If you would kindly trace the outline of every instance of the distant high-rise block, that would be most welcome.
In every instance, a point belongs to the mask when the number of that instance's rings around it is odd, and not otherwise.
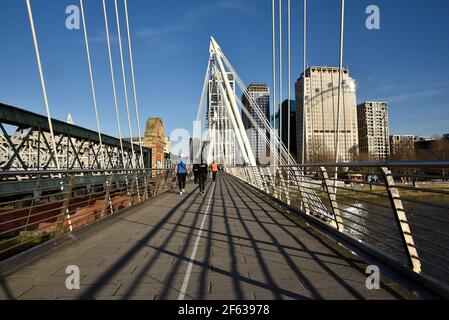
[[[391,135],[390,138],[390,152],[392,160],[413,160],[415,157],[415,152],[414,135]]]
[[[358,105],[357,109],[358,117],[359,150],[362,155],[366,155],[369,160],[379,161],[388,160],[390,153],[388,108],[387,103],[381,102],[373,102],[369,101]]]
[[[289,104],[288,100],[284,100],[280,109],[282,112],[278,111],[275,118],[276,130],[278,133],[282,129],[281,136],[282,137],[282,141],[286,148],[288,148],[289,137],[289,133],[288,118],[290,115],[290,152],[292,156],[296,159],[297,155],[297,133],[296,126],[297,128],[296,119],[296,104],[294,100],[290,100],[290,113],[288,112],[289,108]],[[280,113],[282,113],[282,127],[281,129],[281,122],[279,116]]]
[[[256,83],[252,83],[247,88],[247,93],[256,103],[260,109],[260,112],[257,112],[256,106],[254,106],[244,93],[242,97],[242,101],[253,121],[248,116],[245,112],[242,111],[242,120],[256,160],[260,163],[262,158],[265,159],[269,156],[269,150],[266,141],[270,140],[269,133],[265,128],[264,121],[269,121],[270,113],[270,94],[268,86],[266,84]]]
[[[325,162],[335,160],[335,147],[338,136],[338,162],[348,162],[353,160],[358,152],[358,135],[356,89],[355,81],[350,77],[347,69],[342,69],[342,84],[341,107],[338,111],[339,81],[339,68],[333,67],[309,67],[297,81],[295,86],[298,153],[298,162],[302,162],[303,152],[303,141],[304,143],[304,162]],[[339,122],[336,118],[339,111]]]

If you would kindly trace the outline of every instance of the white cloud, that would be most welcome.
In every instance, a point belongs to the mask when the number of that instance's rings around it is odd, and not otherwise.
[[[241,11],[248,12],[253,12],[254,10],[244,5],[244,1],[240,0],[219,0],[217,4],[217,8],[221,9],[225,9]]]
[[[161,37],[165,36],[169,34],[179,32],[196,27],[201,19],[202,18],[213,15],[213,13],[210,9],[210,7],[199,7],[194,9],[189,10],[184,16],[179,19],[172,20],[175,22],[157,27],[148,27],[137,31],[137,34],[140,39],[149,39]]]
[[[417,99],[422,98],[434,96],[439,94],[441,92],[438,90],[423,90],[425,91],[411,92],[393,96],[383,99],[383,100],[388,102],[389,103],[396,103],[405,101],[413,99]]]

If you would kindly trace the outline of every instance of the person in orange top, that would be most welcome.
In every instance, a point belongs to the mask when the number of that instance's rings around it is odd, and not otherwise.
[[[215,182],[217,177],[218,171],[218,166],[215,161],[211,164],[211,168],[213,180]]]

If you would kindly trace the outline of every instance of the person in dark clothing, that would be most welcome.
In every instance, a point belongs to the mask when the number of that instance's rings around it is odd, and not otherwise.
[[[199,164],[194,164],[193,167],[194,183],[197,184],[199,183],[198,172],[198,168]]]
[[[202,162],[202,163],[198,165],[198,175],[199,183],[200,193],[205,194],[205,186],[207,178],[208,172],[208,167],[205,161]]]

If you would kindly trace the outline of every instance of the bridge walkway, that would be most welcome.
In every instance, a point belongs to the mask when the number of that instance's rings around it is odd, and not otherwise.
[[[226,299],[414,299],[419,298],[409,290],[389,278],[381,276],[381,290],[368,290],[365,285],[365,264],[350,252],[308,225],[303,219],[276,204],[265,196],[248,188],[236,179],[222,174],[216,183],[209,182],[206,195],[200,195],[196,186],[192,184],[187,185],[187,194],[181,196],[174,191],[162,195],[128,211],[109,218],[84,234],[74,235],[74,239],[53,249],[44,256],[16,271],[0,278],[0,299]],[[67,290],[65,268],[70,265],[79,266],[81,277],[81,290]]]

